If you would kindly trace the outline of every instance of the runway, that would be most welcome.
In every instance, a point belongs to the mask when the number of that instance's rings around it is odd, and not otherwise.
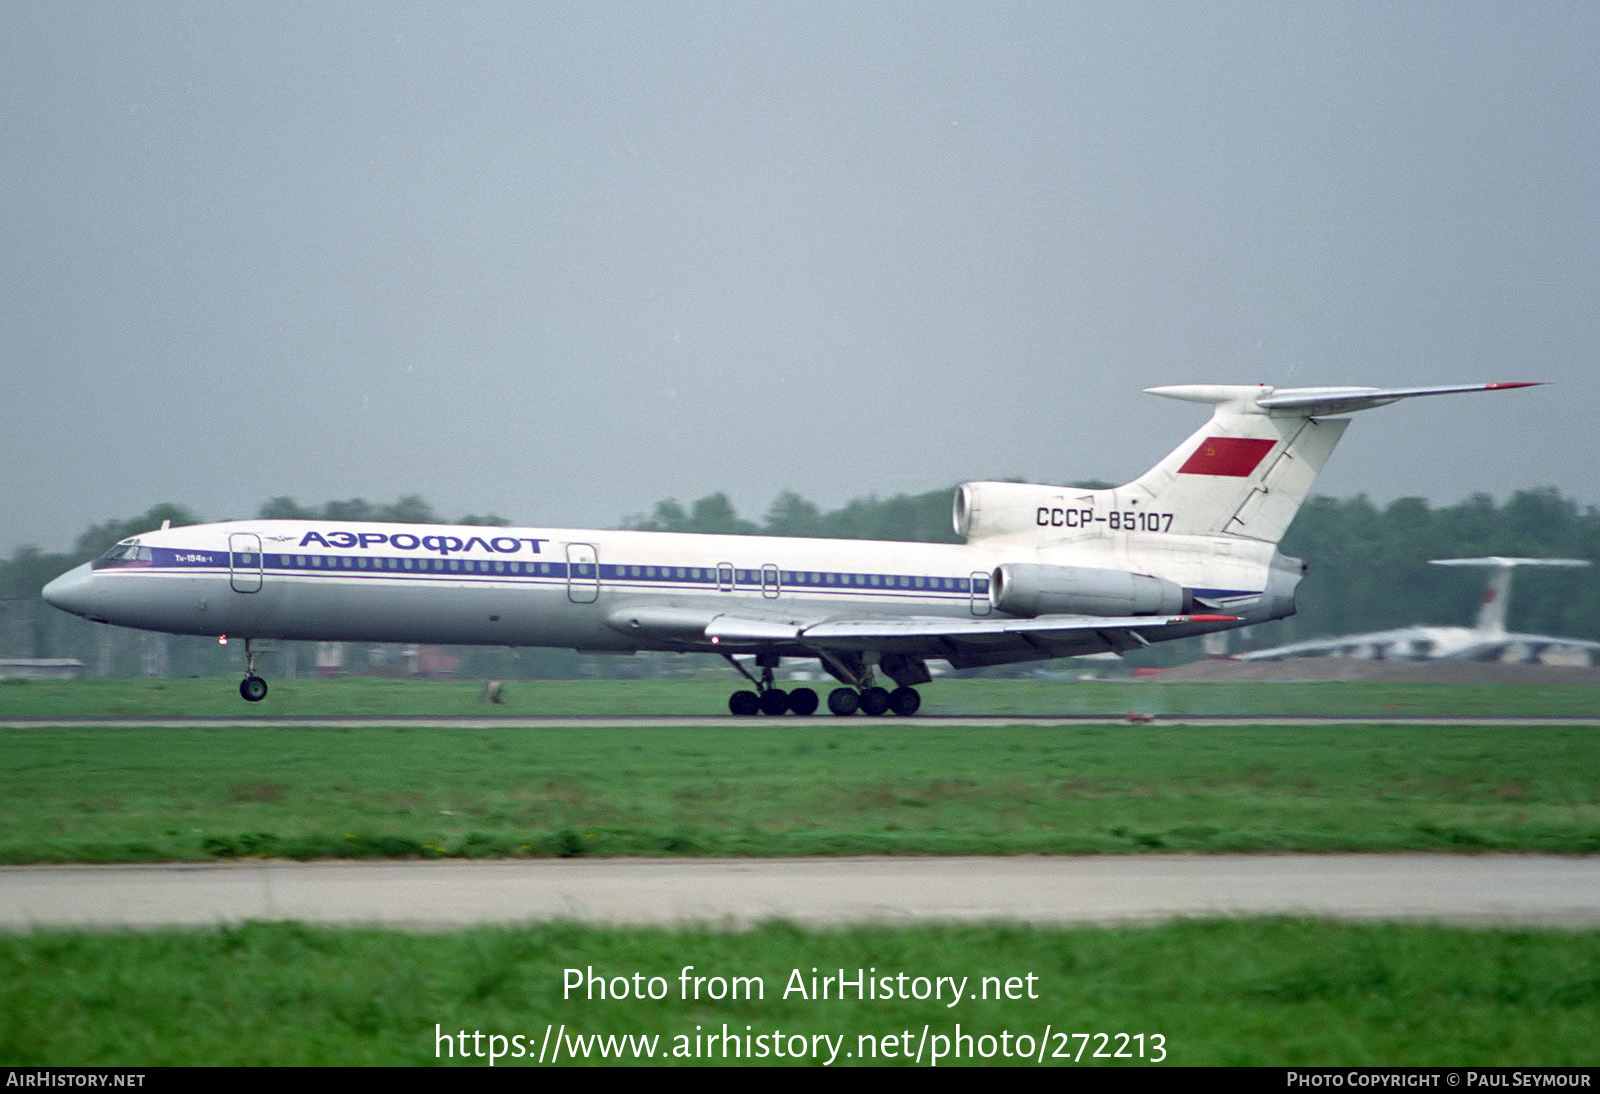
[[[811,928],[922,923],[1135,924],[1211,916],[1303,916],[1348,921],[1385,921],[1593,929],[1600,926],[1600,856],[1394,854],[1390,855],[1181,855],[798,859],[658,859],[318,862],[0,867],[0,929],[205,927],[262,920],[427,930],[560,921],[597,925],[742,927],[779,920]]]
[[[1518,728],[1549,726],[1600,726],[1600,717],[1580,715],[1534,716],[1284,716],[1172,715],[1134,721],[1124,716],[1042,715],[919,715],[912,717],[737,717],[713,714],[704,716],[611,716],[607,715],[497,716],[272,717],[268,716],[210,717],[0,719],[0,730],[60,728],[183,728],[206,729],[259,728],[339,728],[538,729],[634,729],[714,726],[734,729],[789,728],[797,733],[829,729],[869,729],[878,727],[987,728],[1020,725],[1051,727],[1102,725],[1213,726],[1283,725],[1288,726],[1392,725],[1495,726]]]

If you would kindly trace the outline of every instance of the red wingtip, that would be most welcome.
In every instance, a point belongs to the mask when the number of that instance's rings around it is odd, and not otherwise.
[[[1240,617],[1232,615],[1214,614],[1197,614],[1184,617],[1179,617],[1182,621],[1198,623],[1217,623],[1238,621]]]
[[[1485,386],[1485,390],[1502,390],[1520,388],[1535,386],[1543,386],[1544,382],[1498,382],[1496,383],[1490,383]]]

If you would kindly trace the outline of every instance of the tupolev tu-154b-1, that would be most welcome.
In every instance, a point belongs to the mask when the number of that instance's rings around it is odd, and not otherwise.
[[[652,532],[308,521],[250,520],[161,529],[130,538],[47,584],[42,595],[54,606],[98,622],[163,632],[244,639],[246,659],[241,696],[259,702],[269,689],[256,670],[257,642],[268,639],[568,647],[586,651],[674,651],[722,654],[751,684],[728,701],[733,714],[812,714],[820,704],[816,690],[777,688],[772,672],[782,658],[813,658],[841,684],[826,697],[832,714],[915,714],[932,659],[963,668],[1131,649],[1289,616],[1305,566],[1276,547],[1355,412],[1413,397],[1533,386],[1522,382],[1403,388],[1185,385],[1151,388],[1150,393],[1211,406],[1210,419],[1152,469],[1125,486],[1096,489],[1004,482],[970,482],[955,491],[954,524],[964,543],[947,544]]]

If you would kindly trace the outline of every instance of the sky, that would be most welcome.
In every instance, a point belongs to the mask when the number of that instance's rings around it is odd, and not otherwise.
[[[1316,488],[1331,496],[1424,497],[1436,505],[1539,486],[1597,505],[1600,389],[1600,4],[1583,3],[875,3],[181,3],[0,1],[0,557],[26,544],[62,551],[88,526],[174,501],[210,519],[253,516],[267,499],[426,498],[445,519],[490,512],[529,525],[611,527],[659,502],[724,492],[752,520],[788,489],[830,509],[859,496],[925,492],[973,479],[1128,480],[1200,425],[1205,408],[1141,394],[1147,386],[1182,383],[1407,385],[1536,380],[1549,387],[1408,402],[1359,415]]]

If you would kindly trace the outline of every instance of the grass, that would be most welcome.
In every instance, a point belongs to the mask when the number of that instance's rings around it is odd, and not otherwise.
[[[782,1034],[791,1051],[806,1046],[805,1058],[757,1058],[756,1063],[817,1063],[809,1052],[819,1034],[838,1047],[837,1065],[861,1063],[865,1036],[882,1052],[915,1052],[927,1027],[931,1046],[984,1053],[983,1064],[1006,1063],[1000,1048],[1076,1052],[1086,1043],[1060,1033],[1145,1035],[1120,1044],[1171,1065],[1380,1066],[1593,1066],[1600,1018],[1600,934],[1329,924],[1276,920],[1181,923],[1141,929],[1040,929],[987,926],[808,932],[777,924],[746,932],[588,929],[566,925],[425,935],[264,924],[210,931],[107,934],[45,933],[0,939],[0,1066],[342,1065],[487,1064],[491,1046],[502,1052],[498,1066],[526,1063],[550,1027],[574,1035],[654,1035],[658,1054],[690,1064],[721,1063],[724,1026],[737,1037]],[[941,1000],[783,997],[797,975],[807,982],[821,974],[968,978],[968,995],[954,1007]],[[585,989],[565,992],[569,968],[607,980],[660,977],[660,1000],[587,999]],[[760,999],[684,999],[683,967],[701,976],[761,984]],[[975,999],[982,977],[1017,978],[1019,999]],[[1090,1057],[1071,1066],[1141,1063]]]
[[[236,678],[0,683],[0,719],[155,718],[216,717],[232,718],[466,716],[726,716],[728,695],[737,679],[729,672],[726,679],[607,681],[512,681],[506,684],[504,704],[488,704],[477,682],[416,682],[368,678],[272,680],[268,699],[256,705],[238,697]],[[1498,717],[1555,716],[1600,717],[1600,688],[1592,685],[1479,685],[1367,682],[1261,684],[1135,681],[1074,681],[950,679],[923,686],[924,715],[1074,716],[1119,718],[1132,711],[1158,716],[1381,717],[1419,716]],[[833,684],[812,681],[809,685],[824,692]]]
[[[1600,852],[1600,735],[1586,727],[1398,726],[1015,726],[975,729],[903,721],[787,719],[766,724],[607,729],[272,728],[28,729],[0,732],[0,863],[195,860],[235,857],[448,857],[615,855],[778,855],[1467,850]]]

